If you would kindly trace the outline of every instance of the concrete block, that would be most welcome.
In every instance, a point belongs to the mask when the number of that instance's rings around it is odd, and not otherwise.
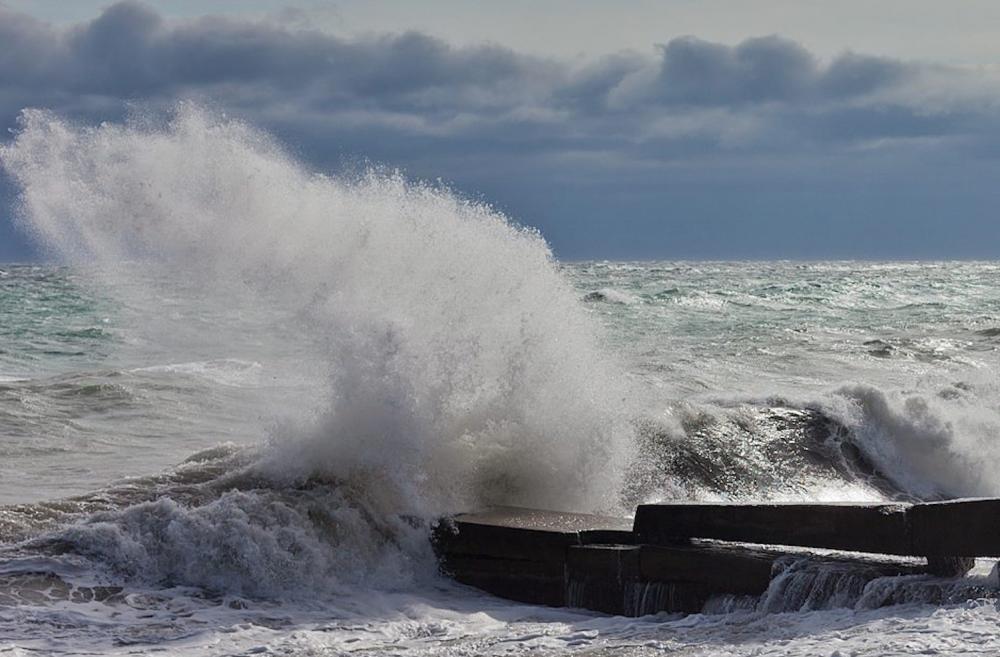
[[[757,595],[765,591],[770,581],[774,562],[783,555],[779,553],[736,546],[697,545],[688,547],[642,545],[640,556],[640,578],[647,581],[699,584],[698,590],[713,593],[729,593],[737,595]]]
[[[639,546],[625,545],[581,545],[570,547],[567,555],[566,578],[566,593],[567,605],[618,615],[629,615],[627,599],[639,578]]]
[[[908,513],[913,553],[924,556],[975,557],[1000,557],[1000,499],[966,499],[913,505]]]
[[[637,542],[661,545],[682,544],[692,538],[700,538],[771,545],[811,547],[889,554],[911,554],[906,519],[906,505],[884,504],[659,504],[638,506],[634,526]]]

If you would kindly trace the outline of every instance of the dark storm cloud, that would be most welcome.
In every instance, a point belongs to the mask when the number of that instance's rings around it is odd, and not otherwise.
[[[496,104],[518,100],[507,95],[554,69],[553,65],[527,58],[495,45],[457,50],[438,40],[415,32],[348,41],[314,31],[288,29],[279,24],[208,17],[179,24],[168,24],[158,14],[137,2],[114,4],[93,21],[62,31],[13,11],[0,9],[0,35],[5,45],[0,57],[0,83],[5,87],[30,84],[40,90],[47,87],[74,92],[124,98],[176,93],[185,89],[233,93],[240,86],[260,85],[277,93],[292,92],[369,106],[404,105],[416,109],[438,100]],[[450,97],[434,92],[447,89]],[[480,95],[465,92],[474,87]],[[275,102],[288,100],[276,95]]]
[[[798,44],[775,37],[749,39],[734,48],[690,38],[678,38],[662,47],[662,60],[659,77],[656,82],[657,90],[664,100],[681,104],[729,105],[737,103],[795,99],[808,94],[817,77],[817,64],[813,56]]]
[[[799,131],[809,139],[844,141],[898,136],[902,130],[886,116],[910,114],[915,129],[946,129],[949,121],[927,116],[925,110],[889,96],[920,80],[920,67],[888,59],[849,53],[824,63],[796,42],[775,36],[749,39],[733,47],[688,37],[675,39],[660,47],[656,56],[623,53],[601,58],[582,67],[518,53],[496,45],[458,48],[419,32],[348,39],[265,20],[241,20],[212,17],[172,23],[139,2],[121,2],[110,7],[93,20],[63,30],[10,10],[0,9],[0,113],[7,126],[23,106],[44,106],[88,119],[119,112],[124,100],[165,101],[187,96],[209,100],[265,124],[318,114],[314,121],[335,132],[353,132],[360,126],[441,141],[495,148],[529,141],[544,149],[614,150],[613,136],[624,150],[646,140],[701,144],[708,149],[724,147],[732,131],[712,122],[726,119],[701,113],[707,108],[738,112],[760,129],[743,133],[742,144]]]
[[[734,47],[711,43],[690,37],[676,39],[663,46],[659,71],[654,83],[653,96],[665,102],[693,105],[738,105],[747,103],[843,100],[891,87],[906,78],[908,69],[904,64],[890,60],[853,54],[842,55],[826,66],[799,44],[781,37],[769,36],[749,39]]]

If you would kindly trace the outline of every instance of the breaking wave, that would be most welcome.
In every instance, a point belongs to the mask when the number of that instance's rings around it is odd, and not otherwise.
[[[421,550],[398,548],[412,529],[441,514],[499,502],[588,511],[615,509],[631,446],[627,383],[599,347],[599,335],[539,234],[515,225],[488,206],[465,200],[444,188],[409,182],[398,173],[373,169],[341,178],[310,171],[261,131],[190,105],[181,105],[165,120],[137,116],[125,124],[78,127],[46,111],[24,111],[15,140],[0,150],[0,160],[21,188],[19,221],[36,239],[112,293],[176,298],[193,289],[220,306],[239,296],[284,317],[293,328],[274,338],[292,342],[324,371],[325,401],[301,418],[276,424],[269,440],[243,467],[256,484],[207,498],[178,499],[179,491],[88,515],[46,539],[110,565],[116,572],[157,582],[274,593],[279,583],[291,587],[389,568],[383,581],[399,581],[406,561]],[[247,374],[217,359],[225,378]],[[137,279],[159,281],[155,289],[135,285]],[[182,335],[191,340],[208,339],[192,329]],[[333,544],[339,555],[333,562],[323,556]],[[164,319],[149,318],[151,336]]]

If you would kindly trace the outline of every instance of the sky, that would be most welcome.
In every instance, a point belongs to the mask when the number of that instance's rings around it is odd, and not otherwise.
[[[559,257],[567,259],[903,259],[998,258],[1000,250],[1000,39],[1000,3],[972,0],[949,2],[908,1],[716,0],[493,2],[353,0],[291,4],[266,0],[108,2],[37,0],[0,0],[0,141],[12,138],[21,109],[42,106],[85,125],[122,120],[131,106],[167,110],[180,100],[195,100],[267,129],[316,170],[332,173],[367,161],[399,168],[413,178],[443,181],[464,195],[494,204],[517,222],[539,228]],[[18,191],[0,173],[0,261],[35,260],[39,252],[12,224]]]

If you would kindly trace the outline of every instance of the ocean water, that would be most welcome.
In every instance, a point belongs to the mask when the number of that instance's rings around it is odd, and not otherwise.
[[[166,119],[135,118],[127,124],[80,128],[44,112],[27,113],[0,161],[21,191],[19,222],[59,264],[0,265],[0,643],[5,654],[331,655],[336,654],[545,654],[822,655],[995,654],[1000,651],[997,574],[986,559],[963,579],[885,578],[856,585],[806,561],[777,576],[761,600],[712,600],[702,614],[629,619],[507,602],[440,578],[426,537],[439,515],[500,503],[627,515],[637,502],[657,500],[923,500],[1000,494],[1000,387],[1000,263],[732,262],[558,262],[540,237],[485,206],[380,169],[335,178],[310,171],[264,133],[193,106],[182,106]]]

